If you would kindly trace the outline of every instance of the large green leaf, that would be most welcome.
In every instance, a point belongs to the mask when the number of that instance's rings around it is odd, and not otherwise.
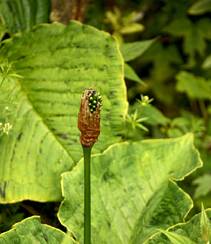
[[[126,90],[123,78],[123,61],[116,43],[110,35],[88,26],[82,25],[76,22],[72,22],[67,26],[60,24],[45,24],[4,43],[0,51],[3,56],[13,63],[13,67],[23,78],[18,78],[3,74],[4,80],[1,90],[0,96],[6,93],[11,96],[16,107],[14,111],[13,133],[0,139],[0,183],[1,191],[0,202],[13,202],[25,199],[30,199],[40,201],[48,201],[59,200],[61,196],[60,181],[60,174],[65,171],[70,170],[82,155],[77,126],[77,119],[81,95],[84,89],[88,87],[96,88],[102,94],[103,100],[101,131],[99,141],[93,149],[93,153],[100,152],[121,139],[118,135],[124,117],[127,112]]]
[[[12,229],[0,235],[0,244],[27,244],[31,243],[54,244],[70,244],[77,243],[67,234],[66,234],[58,229],[52,227],[44,224],[41,224],[40,219],[38,216],[34,216],[26,219],[14,225]]]
[[[111,244],[122,243],[142,243],[160,228],[167,228],[170,226],[182,221],[192,206],[192,202],[189,196],[182,191],[172,180],[181,180],[188,174],[196,168],[201,166],[201,162],[198,153],[193,146],[193,139],[191,134],[179,138],[173,139],[147,140],[141,142],[121,143],[112,146],[102,154],[97,156],[92,157],[92,173],[91,177],[92,185],[92,243],[107,243]],[[74,232],[76,236],[82,243],[83,233],[83,159],[79,164],[74,168],[72,172],[67,172],[62,175],[62,185],[64,200],[61,205],[58,216],[62,224]],[[70,187],[75,184],[77,187]]]
[[[0,19],[5,27],[6,27],[8,32],[12,32],[12,33],[25,30],[29,30],[33,27],[32,26],[36,24],[48,22],[49,15],[50,11],[50,0],[0,0]]]
[[[163,234],[161,234],[155,235],[152,239],[146,242],[148,244],[173,244],[171,243],[180,244],[185,243],[190,244],[194,243],[197,244],[208,244],[211,239],[210,238],[209,233],[207,233],[207,231],[211,233],[211,210],[207,210],[206,212],[204,211],[203,210],[201,214],[196,215],[189,221],[187,223],[178,225],[172,228],[167,232],[165,237]],[[175,236],[177,237],[181,240],[186,240],[186,242],[172,242],[171,236]],[[187,239],[188,237],[189,241],[188,243]],[[207,227],[207,229],[205,228],[203,227]],[[205,219],[206,223],[204,221]],[[203,225],[206,224],[206,226]]]

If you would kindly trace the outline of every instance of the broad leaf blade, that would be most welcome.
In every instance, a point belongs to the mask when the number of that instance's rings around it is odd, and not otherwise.
[[[162,230],[161,232],[167,237],[168,237],[168,238],[172,244],[196,244],[196,243],[192,241],[188,238],[182,235],[177,234],[177,233],[165,231]]]
[[[187,238],[190,239],[191,242],[185,242],[188,244],[193,242],[199,244],[204,244],[204,243],[208,244],[210,240],[206,239],[206,242],[203,238],[203,236],[201,232],[201,218],[203,215],[203,213],[196,215],[187,222],[182,224],[180,224],[172,228],[171,227],[169,231],[168,232],[169,235],[170,233],[177,236],[182,236]],[[171,244],[172,242],[173,241],[169,241],[164,235],[160,234],[153,236],[148,242],[147,240],[146,244]],[[210,225],[211,217],[211,210],[209,209],[210,210],[206,210],[206,216],[207,214],[206,221],[209,221],[209,225]]]
[[[192,201],[176,184],[168,180],[172,178],[180,180],[196,168],[202,165],[198,154],[194,148],[191,135],[187,135],[178,139],[155,140],[147,140],[142,142],[117,144],[111,147],[101,155],[92,158],[92,239],[93,243],[142,243],[146,240],[160,228],[167,228],[170,226],[182,221],[192,205]],[[59,219],[67,228],[72,230],[81,242],[83,238],[83,161],[81,161],[72,172],[64,173],[62,177],[62,184],[64,199],[59,212]],[[77,188],[69,187],[74,184]]]
[[[110,145],[122,139],[118,135],[125,115],[127,111],[126,90],[123,78],[123,61],[116,43],[110,35],[72,21],[67,27],[61,24],[43,25],[36,28],[31,32],[25,33],[5,43],[1,50],[1,54],[12,62],[15,69],[23,78],[8,78],[4,81],[0,96],[6,93],[9,95],[13,90],[12,97],[17,108],[14,112],[14,123],[13,133],[8,137],[4,136],[0,145],[1,156],[0,161],[1,170],[0,177],[0,186],[3,193],[0,197],[0,202],[13,202],[28,199],[40,201],[52,201],[61,199],[60,174],[72,168],[82,156],[81,146],[79,140],[79,131],[77,127],[77,119],[80,103],[81,94],[85,88],[92,87],[102,93],[103,101],[101,132],[99,141],[93,149],[93,153],[101,152]],[[6,89],[11,86],[10,91]]]
[[[48,244],[67,243],[72,244],[77,243],[67,234],[66,234],[58,229],[52,227],[44,224],[41,224],[40,219],[38,216],[34,216],[26,219],[14,225],[12,229],[0,235],[0,244],[7,244],[11,243],[22,244],[37,243]]]

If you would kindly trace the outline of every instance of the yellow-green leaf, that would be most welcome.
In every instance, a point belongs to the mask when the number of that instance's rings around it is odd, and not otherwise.
[[[101,134],[98,141],[93,150],[93,154],[104,150],[110,145],[121,140],[119,133],[127,111],[126,89],[123,77],[123,61],[117,44],[111,36],[94,28],[75,22],[71,22],[67,27],[61,24],[43,24],[26,33],[16,36],[5,43],[0,50],[2,56],[13,64],[14,72],[18,73],[22,78],[10,74],[6,76],[0,73],[0,81],[3,76],[5,80],[0,88],[0,100],[6,95],[12,99],[15,106],[13,113],[13,129],[8,136],[1,137],[0,146],[0,202],[14,202],[29,199],[39,201],[55,201],[61,199],[60,177],[61,173],[72,169],[82,156],[81,146],[79,140],[79,131],[77,127],[77,120],[80,104],[81,94],[85,88],[94,88],[102,94],[103,106],[101,117]]]
[[[182,191],[172,180],[181,180],[188,174],[197,168],[201,166],[199,155],[193,145],[193,138],[191,134],[188,134],[180,138],[172,139],[148,140],[140,142],[132,142],[120,143],[112,146],[100,155],[92,157],[91,169],[92,195],[92,243],[126,244],[133,244],[142,243],[161,228],[167,228],[183,220],[192,206],[192,202],[189,196]],[[71,172],[62,174],[62,191],[64,196],[64,200],[61,205],[58,216],[62,224],[64,225],[75,234],[79,241],[83,242],[83,159]],[[78,187],[71,187],[73,185]]]
[[[76,243],[70,235],[66,234],[58,229],[55,228],[44,224],[41,224],[40,219],[38,216],[32,216],[14,225],[12,229],[8,231],[1,234],[0,235],[0,244],[27,244],[31,243],[33,244],[37,243],[48,244],[57,244],[61,243],[66,244],[72,244]]]
[[[204,236],[201,232],[202,228],[201,227],[201,223],[202,223],[201,219],[205,219],[203,220],[203,224],[205,220],[207,226],[208,225],[210,226],[206,229],[210,231],[211,211],[210,209],[206,210],[206,213],[202,208],[202,213],[198,214],[191,218],[188,222],[179,224],[169,229],[168,232],[164,232],[165,235],[161,234],[158,234],[149,239],[145,244],[173,244],[171,243],[180,244],[184,243],[189,244],[195,243],[198,244],[208,244],[211,240],[210,238],[205,240]]]

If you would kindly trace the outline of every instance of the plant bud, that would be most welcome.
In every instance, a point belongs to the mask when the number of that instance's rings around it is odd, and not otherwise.
[[[101,101],[101,97],[95,90],[91,89],[86,89],[82,95],[80,109],[78,116],[78,127],[81,132],[80,140],[83,147],[92,147],[93,145],[97,140],[100,133],[100,115]]]

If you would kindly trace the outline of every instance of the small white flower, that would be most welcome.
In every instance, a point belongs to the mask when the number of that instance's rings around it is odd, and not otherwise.
[[[8,135],[11,129],[12,129],[12,125],[8,122],[4,124],[2,128],[3,133],[4,133]]]
[[[149,104],[153,101],[153,98],[150,99],[148,96],[145,96],[141,95],[141,100],[139,100],[140,104],[144,106],[148,105]]]

